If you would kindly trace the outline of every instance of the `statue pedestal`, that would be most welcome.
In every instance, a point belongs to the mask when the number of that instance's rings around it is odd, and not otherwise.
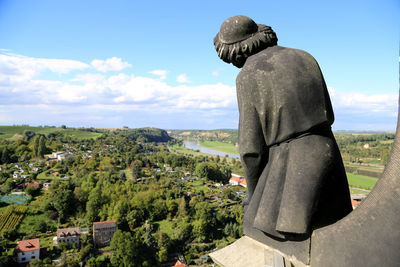
[[[287,267],[304,267],[308,266],[294,259],[291,259],[278,251],[247,236],[244,236],[232,244],[224,248],[214,252],[209,255],[215,263],[222,267],[241,267],[245,266],[260,267],[276,266]],[[284,257],[281,264],[276,264],[276,255],[275,258],[275,265],[274,262],[274,253],[281,255]]]

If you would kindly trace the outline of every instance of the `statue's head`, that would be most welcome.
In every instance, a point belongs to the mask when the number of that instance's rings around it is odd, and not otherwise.
[[[261,24],[256,24],[251,18],[244,16],[233,16],[224,21],[219,32],[214,39],[214,44],[219,57],[225,62],[232,64],[241,69],[248,57],[268,47],[276,45],[278,40],[275,33],[271,27]]]

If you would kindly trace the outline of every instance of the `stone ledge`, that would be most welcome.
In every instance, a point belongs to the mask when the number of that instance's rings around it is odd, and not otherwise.
[[[246,266],[259,267],[263,267],[274,266],[274,252],[284,256],[284,260],[285,262],[283,266],[288,267],[308,267],[295,259],[286,256],[270,247],[255,240],[246,236],[244,236],[235,242],[228,246],[212,253],[209,255],[215,263],[222,267],[242,267]]]

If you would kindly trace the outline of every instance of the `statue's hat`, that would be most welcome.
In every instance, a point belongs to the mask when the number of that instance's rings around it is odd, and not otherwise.
[[[244,16],[238,15],[240,16],[234,16],[229,18],[224,21],[220,29],[219,35],[219,39],[222,43],[227,44],[231,44],[242,41],[252,36],[258,32],[258,26],[250,17]]]

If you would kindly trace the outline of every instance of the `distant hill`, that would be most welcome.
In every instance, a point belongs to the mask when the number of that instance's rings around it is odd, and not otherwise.
[[[37,127],[26,125],[20,125],[16,126],[0,126],[0,140],[3,139],[15,140],[23,138],[24,132],[30,131],[38,134],[42,134],[47,136],[52,133],[61,133],[66,136],[69,136],[73,138],[82,139],[89,139],[93,138],[95,139],[103,134],[101,131],[93,128],[63,128],[51,126],[43,126]]]
[[[214,130],[168,130],[169,135],[177,139],[187,139],[203,141],[216,141],[233,144],[234,146],[238,141],[238,131],[234,129],[218,129]]]
[[[123,129],[123,130],[128,132],[128,136],[134,140],[136,141],[153,142],[167,142],[173,139],[166,131],[158,128],[153,128],[147,127],[149,128]]]
[[[124,128],[107,128],[109,129],[101,128],[74,128],[47,126],[40,126],[38,127],[26,125],[19,125],[17,126],[0,126],[0,140],[8,139],[9,140],[15,140],[23,138],[24,134],[28,132],[33,132],[36,134],[42,134],[48,136],[55,133],[60,134],[74,138],[81,139],[95,139],[100,136],[104,133],[108,131],[126,131],[129,138],[131,138],[136,141],[151,142],[168,142],[174,138],[170,137],[166,131],[161,129],[155,128],[138,128],[134,129]]]

